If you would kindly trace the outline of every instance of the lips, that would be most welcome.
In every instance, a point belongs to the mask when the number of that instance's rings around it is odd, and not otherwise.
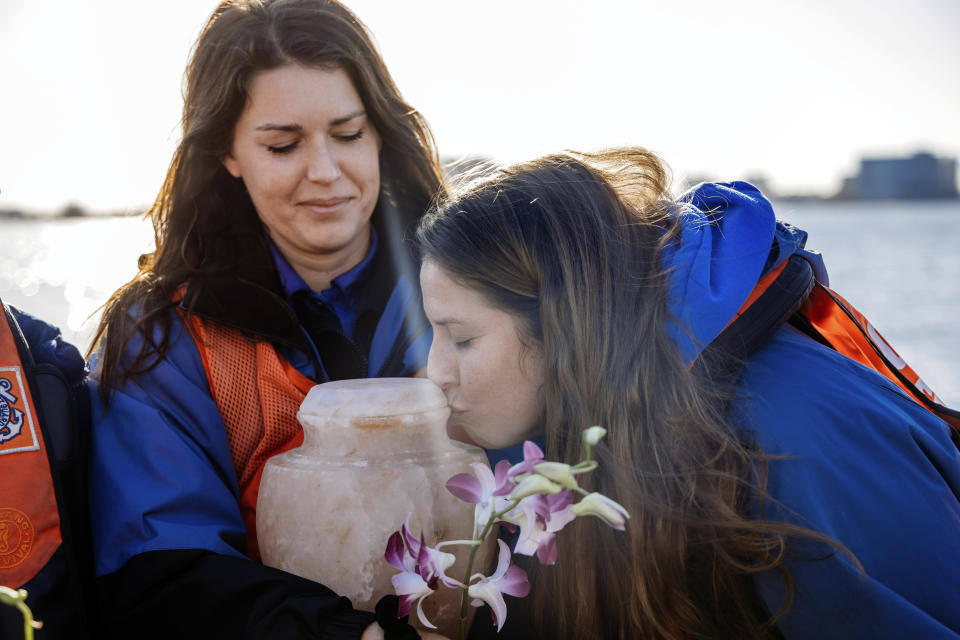
[[[346,196],[342,197],[320,198],[305,200],[298,203],[301,206],[309,208],[319,212],[335,211],[340,209],[350,202],[353,198]]]

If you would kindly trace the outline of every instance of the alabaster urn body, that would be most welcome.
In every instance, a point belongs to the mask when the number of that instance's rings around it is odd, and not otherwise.
[[[399,572],[383,558],[388,540],[410,514],[410,528],[415,536],[422,530],[427,544],[434,547],[439,541],[471,539],[474,505],[455,498],[444,485],[456,473],[472,473],[470,463],[487,461],[483,449],[448,439],[445,427],[449,412],[443,392],[427,379],[384,378],[335,381],[315,386],[305,397],[297,416],[304,430],[304,445],[268,460],[260,484],[257,509],[257,534],[263,563],[314,580],[350,598],[355,608],[372,610],[381,596],[394,593],[390,578]],[[455,637],[459,619],[460,591],[442,587],[424,602],[424,612],[447,636]],[[469,546],[444,548],[458,556],[458,562],[447,574],[463,581]],[[484,570],[493,553],[492,535],[474,563],[474,572]]]

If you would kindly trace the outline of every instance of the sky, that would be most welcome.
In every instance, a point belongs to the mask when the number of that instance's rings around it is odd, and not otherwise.
[[[921,149],[952,157],[960,155],[960,6],[956,0],[675,0],[403,0],[351,0],[347,3],[370,28],[402,93],[430,121],[442,156],[482,155],[505,163],[567,148],[586,150],[612,145],[642,145],[662,155],[678,179],[693,175],[729,179],[764,175],[776,191],[833,193],[862,157],[908,154]],[[0,207],[52,212],[72,202],[94,211],[137,209],[150,203],[158,191],[179,136],[181,79],[193,43],[216,0],[0,0]]]

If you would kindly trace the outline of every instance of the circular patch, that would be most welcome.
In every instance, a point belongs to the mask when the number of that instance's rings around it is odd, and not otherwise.
[[[9,569],[22,563],[28,556],[32,548],[35,535],[35,530],[28,516],[19,510],[11,508],[0,508],[0,569]]]

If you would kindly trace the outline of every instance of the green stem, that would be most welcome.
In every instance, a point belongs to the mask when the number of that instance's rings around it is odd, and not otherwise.
[[[41,624],[34,620],[31,609],[25,602],[27,593],[24,589],[16,590],[5,587],[0,587],[0,602],[16,607],[20,611],[23,616],[24,622],[24,634],[25,640],[34,640],[34,628],[40,628]]]
[[[520,500],[515,500],[505,509],[495,513],[491,513],[479,537],[476,532],[476,527],[473,528],[473,537],[472,542],[474,542],[469,554],[467,567],[463,583],[460,614],[459,640],[466,640],[467,634],[468,592],[474,562],[477,551],[480,546],[480,541],[485,540],[495,520],[513,509],[519,504]]]

